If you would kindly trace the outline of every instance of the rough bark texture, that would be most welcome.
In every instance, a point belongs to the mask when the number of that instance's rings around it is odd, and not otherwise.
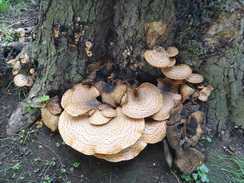
[[[19,104],[17,109],[10,118],[7,130],[8,134],[14,133],[34,122],[40,116],[38,111],[31,115],[26,112],[27,101],[31,100],[33,104],[36,99],[44,94],[52,96],[57,94],[61,96],[65,90],[80,82],[86,75],[86,65],[107,57],[112,59],[115,64],[115,79],[147,81],[155,83],[155,79],[162,75],[160,70],[152,67],[144,61],[142,54],[144,50],[158,44],[165,46],[175,45],[181,50],[176,62],[190,64],[196,72],[203,74],[206,78],[205,85],[212,85],[215,89],[205,107],[207,114],[208,124],[214,131],[222,129],[227,122],[235,122],[239,125],[243,124],[244,118],[243,73],[244,69],[243,44],[243,12],[244,4],[237,0],[233,2],[229,0],[219,2],[211,1],[193,1],[185,0],[181,1],[139,0],[131,1],[127,0],[109,1],[90,0],[85,1],[75,0],[71,1],[59,0],[47,0],[42,2],[41,12],[39,22],[36,28],[36,38],[31,42],[26,51],[30,53],[37,64],[38,77],[27,98]],[[88,40],[92,42],[92,57],[87,57],[85,50],[85,42]]]

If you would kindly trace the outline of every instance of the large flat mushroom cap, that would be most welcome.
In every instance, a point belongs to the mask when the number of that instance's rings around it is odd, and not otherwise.
[[[145,142],[148,143],[152,144],[156,143],[160,141],[166,137],[166,127],[167,127],[166,123],[167,121],[165,120],[161,121],[157,121],[150,119],[149,119],[145,122],[145,126],[141,137],[140,140]]]
[[[147,62],[151,65],[155,67],[161,68],[166,67],[171,63],[171,61],[168,56],[167,58],[166,52],[164,49],[160,49],[165,51],[158,51],[154,49],[152,50],[146,50],[144,53],[144,57]]]
[[[93,155],[99,158],[104,159],[110,162],[118,162],[123,161],[130,160],[137,156],[147,145],[148,144],[144,142],[139,139],[136,143],[130,146],[115,154],[95,154]]]
[[[125,103],[122,107],[122,109],[123,113],[132,118],[144,118],[152,115],[158,111],[159,111],[162,106],[163,99],[162,95],[157,87],[150,83],[143,83],[137,88],[133,90],[128,90],[126,94],[127,94],[127,98]]]
[[[96,108],[101,104],[96,98],[97,97],[100,95],[99,91],[93,86],[78,84],[71,89],[67,90],[64,94],[61,101],[61,104],[65,111],[69,113],[70,115],[74,116],[78,116],[84,114],[90,110]]]
[[[134,119],[130,118],[123,114],[119,106],[116,110],[118,115],[106,124],[102,125],[93,125],[89,123],[89,116],[83,115],[76,117],[72,117],[65,111],[61,114],[59,122],[59,131],[65,143],[78,151],[83,153],[87,155],[92,155],[96,153],[103,154],[113,154],[117,153],[126,148],[134,144],[141,136],[145,123],[144,119]]]
[[[187,78],[192,74],[192,70],[190,66],[186,64],[177,64],[179,65],[175,65],[171,67],[161,68],[162,73],[166,76],[171,79],[178,80],[186,79]]]

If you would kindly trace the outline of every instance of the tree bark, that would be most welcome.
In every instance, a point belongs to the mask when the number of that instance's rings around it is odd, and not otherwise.
[[[24,51],[29,53],[37,65],[38,77],[28,95],[26,99],[21,102],[9,120],[6,133],[12,134],[32,124],[40,115],[39,110],[32,114],[27,113],[28,101],[35,103],[36,99],[44,94],[52,96],[57,95],[61,96],[69,88],[83,80],[87,76],[86,67],[90,64],[105,58],[113,59],[114,65],[114,78],[128,81],[136,79],[140,82],[148,81],[154,83],[158,77],[163,76],[159,69],[154,68],[145,62],[142,56],[143,51],[155,45],[168,46],[173,45],[179,48],[180,52],[176,59],[178,63],[186,63],[192,66],[193,70],[204,75],[206,79],[204,84],[213,86],[214,90],[208,103],[202,105],[207,114],[207,124],[215,132],[225,127],[226,122],[234,122],[243,126],[244,117],[243,76],[244,67],[243,63],[243,12],[244,4],[237,0],[233,1],[202,1],[196,0],[192,1],[186,0],[181,1],[175,0],[137,0],[133,1],[125,0],[110,1],[102,0],[71,1],[59,0],[47,0],[41,2],[41,9],[39,21],[36,30],[36,37]],[[92,45],[92,57],[88,57],[85,50],[85,41],[90,41]]]

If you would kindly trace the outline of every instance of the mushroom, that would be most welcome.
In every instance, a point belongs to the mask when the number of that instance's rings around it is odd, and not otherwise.
[[[86,51],[88,57],[91,57],[92,56],[92,52],[89,50]]]
[[[139,139],[136,143],[128,147],[117,153],[113,154],[94,154],[94,156],[98,158],[105,159],[106,161],[113,162],[117,162],[124,161],[132,159],[138,155],[147,145],[148,144],[144,142]]]
[[[32,68],[29,70],[29,74],[30,73],[33,80],[36,80],[37,74],[34,68]]]
[[[212,89],[213,91],[213,88],[210,84],[209,86],[205,87],[202,88],[199,93],[198,99],[205,102],[206,101],[208,100],[209,94],[210,96]]]
[[[22,67],[20,63],[20,61],[16,61],[13,66],[13,70],[17,70],[18,71],[22,69]]]
[[[187,84],[183,84],[182,86],[181,84],[180,91],[182,98],[182,103],[186,100],[190,98],[190,96],[197,90],[193,88]]]
[[[136,143],[139,138],[140,138],[144,128],[145,123],[144,119],[136,119],[130,118],[123,114],[121,110],[121,107],[117,107],[116,110],[118,115],[109,122],[103,125],[94,125],[90,124],[88,115],[81,115],[77,117],[70,116],[65,110],[61,115],[59,121],[59,131],[65,143],[78,151],[83,153],[87,155],[92,155],[96,153],[101,154],[113,154],[117,153],[130,146]]]
[[[123,105],[122,108],[123,113],[132,118],[144,118],[152,115],[158,111],[159,111],[162,106],[163,101],[163,97],[158,88],[152,84],[147,82],[142,84],[137,88],[132,90],[128,89],[126,93],[127,96],[126,101]]]
[[[117,114],[116,110],[112,108],[113,107],[107,104],[102,104],[100,105],[99,105],[98,109],[100,110],[103,116],[108,117],[116,117],[117,115]]]
[[[165,120],[169,118],[171,109],[175,107],[180,101],[181,99],[181,95],[172,93],[173,92],[162,92],[163,98],[163,104],[160,110],[151,116],[149,116],[155,120]]]
[[[25,64],[30,63],[30,58],[28,54],[26,53],[24,53],[24,54],[20,56],[21,62],[21,63]]]
[[[185,64],[177,64],[179,65],[175,65],[171,67],[161,68],[162,73],[166,76],[171,79],[178,80],[186,79],[187,78],[192,74],[192,70],[189,65]]]
[[[103,115],[101,111],[98,110],[96,111],[90,116],[89,121],[91,124],[96,125],[101,125],[105,124],[111,120],[113,118],[111,117],[107,117]]]
[[[92,45],[93,44],[89,41],[86,41],[85,44],[88,50],[91,49]]]
[[[165,138],[166,134],[166,120],[158,121],[153,120],[148,118],[145,122],[145,126],[143,130],[142,135],[140,139],[141,141],[152,144],[156,143],[160,141]]]
[[[204,117],[204,113],[201,111],[198,111],[194,112],[188,116],[186,126],[186,132],[188,136],[191,140],[192,141],[191,146],[195,146],[198,142],[201,137],[203,132],[202,127],[202,125]]]
[[[167,48],[166,51],[166,55],[169,57],[175,57],[179,52],[179,51],[176,47],[172,46],[171,46]]]
[[[114,83],[106,83],[102,81],[95,83],[95,87],[99,90],[101,94],[102,102],[111,105],[113,107],[120,105],[122,97],[123,97],[125,93],[127,88],[127,84],[124,83],[120,80],[118,80]]]
[[[35,83],[34,82],[31,77],[27,76],[23,74],[17,74],[14,78],[14,83],[15,85],[20,87],[27,86],[31,86]]]
[[[180,171],[181,172],[186,174],[190,174],[194,172],[198,167],[202,165],[205,159],[205,156],[199,151],[194,148],[191,147],[187,149],[180,148],[177,152],[176,154],[176,158],[174,162],[176,166]]]
[[[100,93],[96,88],[97,87],[86,85],[78,84],[73,87],[73,88],[66,91],[63,96],[61,102],[61,104],[65,111],[72,116],[77,116],[82,115],[93,109],[96,109],[96,111],[98,107],[101,103],[95,98],[97,97],[101,94]]]
[[[59,117],[62,111],[62,109],[59,103],[59,99],[58,96],[56,96],[47,100],[45,104],[44,103],[41,109],[41,114],[43,122],[52,132],[54,132],[58,130],[58,125]]]
[[[187,82],[194,83],[202,83],[204,81],[204,77],[201,75],[196,73],[192,73],[189,77],[185,79]]]
[[[144,53],[144,57],[147,62],[151,65],[155,67],[161,68],[166,67],[170,64],[172,64],[171,60],[169,58],[166,54],[166,52],[164,48],[157,46],[156,48],[155,46],[153,50],[146,50]]]
[[[160,91],[161,92],[167,91],[170,92],[174,93],[178,93],[179,87],[179,85],[174,82],[175,81],[169,78],[165,77],[163,78],[158,78],[157,81],[157,87]]]

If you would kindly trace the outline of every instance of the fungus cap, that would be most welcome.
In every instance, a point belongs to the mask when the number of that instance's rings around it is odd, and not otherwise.
[[[182,102],[183,102],[188,99],[189,99],[192,94],[197,90],[195,89],[190,86],[186,84],[182,84],[184,85],[181,85],[180,89],[180,93],[182,97]]]
[[[116,117],[117,115],[117,113],[115,109],[113,108],[108,104],[103,104],[99,105],[98,109],[100,110],[102,115],[106,117]]]
[[[151,50],[146,50],[144,53],[144,57],[147,62],[151,65],[155,67],[161,68],[166,67],[171,63],[171,60],[167,56],[165,50],[161,51],[161,50],[159,51],[155,49]]]
[[[89,119],[89,122],[94,125],[101,125],[105,124],[111,120],[113,118],[111,117],[106,117],[102,114],[100,110],[96,110],[98,111],[94,111],[96,112],[92,114]]]
[[[43,123],[53,132],[54,132],[58,130],[58,126],[59,116],[52,114],[48,107],[46,107],[46,104],[44,104],[41,109],[41,115]]]
[[[17,86],[22,87],[27,85],[29,81],[29,80],[28,76],[27,76],[23,74],[17,74],[14,78],[14,84]]]
[[[78,84],[73,87],[73,88],[66,91],[63,96],[61,102],[61,104],[65,111],[67,111],[70,115],[75,116],[77,116],[82,115],[86,113],[90,110],[93,109],[97,109],[97,108],[101,103],[95,98],[98,97],[100,95],[99,91],[93,86]]]
[[[147,119],[145,123],[145,126],[141,136],[140,140],[145,142],[148,143],[153,144],[158,142],[165,138],[166,134],[166,130],[167,126],[166,124],[166,120],[158,121],[156,121],[152,119]]]
[[[171,109],[175,107],[180,101],[182,97],[180,96],[182,95],[171,93],[173,92],[162,92],[163,98],[163,104],[160,110],[151,116],[149,116],[155,120],[165,120],[169,118]]]
[[[142,84],[137,88],[132,90],[128,88],[127,94],[127,98],[125,103],[122,107],[122,109],[123,113],[132,118],[144,118],[152,115],[158,111],[159,111],[162,106],[163,101],[163,97],[158,88],[152,84],[147,82]]]
[[[166,53],[168,57],[175,57],[179,52],[179,51],[176,47],[172,46],[171,46],[166,49]]]
[[[116,110],[118,115],[109,122],[103,125],[94,125],[90,124],[88,115],[83,115],[76,117],[71,116],[65,111],[61,114],[59,122],[59,131],[65,143],[78,151],[83,153],[87,155],[92,155],[96,153],[103,154],[113,154],[117,153],[126,148],[134,144],[141,136],[145,123],[144,119],[134,119],[130,118],[123,114],[120,107],[117,107]]]
[[[117,153],[113,154],[93,154],[98,158],[105,159],[106,161],[113,162],[117,162],[124,161],[132,159],[138,155],[147,145],[148,144],[144,142],[139,139],[136,143],[128,147]]]
[[[201,75],[196,73],[192,73],[189,77],[185,79],[187,82],[194,83],[202,83],[204,81],[204,77]]]
[[[171,79],[179,80],[188,78],[192,73],[192,70],[189,65],[185,64],[177,64],[179,65],[175,65],[171,67],[161,68],[162,73],[166,76]]]

